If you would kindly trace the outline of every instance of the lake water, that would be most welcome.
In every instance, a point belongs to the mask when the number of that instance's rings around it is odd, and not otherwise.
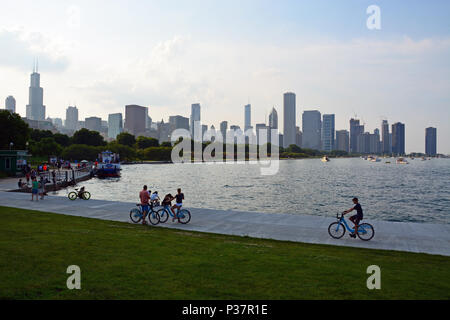
[[[167,193],[175,194],[177,187],[181,187],[186,197],[185,203],[187,207],[209,208],[276,213],[307,214],[333,217],[337,213],[352,206],[351,199],[355,196],[359,198],[366,218],[380,220],[439,223],[450,224],[450,159],[409,160],[410,164],[406,165],[395,164],[395,159],[389,159],[392,164],[370,162],[357,158],[350,159],[332,159],[326,164],[317,159],[293,160],[283,160],[279,162],[279,172],[272,176],[262,176],[258,165],[246,164],[155,164],[123,165],[122,178],[101,180],[96,178],[82,183],[95,199],[138,202],[138,194],[144,184],[148,185],[150,190],[158,190],[161,198]],[[60,190],[59,195],[65,195],[70,190]]]

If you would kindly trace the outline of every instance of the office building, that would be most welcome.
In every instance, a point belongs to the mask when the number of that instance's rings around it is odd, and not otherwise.
[[[436,156],[437,154],[437,129],[433,127],[429,127],[425,129],[425,151],[426,155],[431,156]]]
[[[185,117],[179,116],[181,115],[177,115],[175,116],[171,116],[169,117],[169,121],[171,133],[175,130],[178,129],[184,129],[188,131],[189,131],[189,125],[190,119]]]
[[[226,121],[222,121],[220,124],[220,130],[223,140],[224,143],[226,143],[226,136],[228,129],[228,122]]]
[[[248,104],[244,106],[245,116],[244,126],[244,130],[247,131],[248,129],[252,129],[251,122],[251,106],[252,105]]]
[[[5,101],[5,109],[11,112],[11,113],[15,113],[16,111],[16,101],[14,97],[12,96],[8,96]]]
[[[102,119],[97,117],[87,117],[89,118],[85,118],[85,128],[89,130],[94,131],[101,132],[102,126]]]
[[[192,104],[191,106],[190,125],[190,130],[192,138],[194,139],[194,127],[195,129],[195,131],[199,131],[201,127],[200,120],[201,122],[201,108],[200,104],[196,103],[198,104]],[[200,137],[196,140],[202,140],[203,134],[202,132],[202,137]],[[195,127],[195,123],[197,124],[197,127]]]
[[[381,126],[381,149],[381,153],[386,154],[391,154],[392,150],[391,143],[389,128],[389,125],[387,120],[383,120]]]
[[[125,130],[136,137],[141,135],[145,135],[146,130],[146,126],[147,110],[145,107],[137,105],[126,105],[125,108],[125,127],[124,125]]]
[[[40,75],[37,71],[37,65],[35,65],[33,72],[30,77],[29,98],[29,102],[26,108],[26,118],[32,120],[38,120],[42,121],[45,120],[45,107],[43,104],[43,89],[40,85]]]
[[[360,120],[351,118],[353,119],[350,119],[350,151],[351,153],[355,153],[359,152],[358,149],[358,144],[357,137],[360,135],[364,133],[364,125],[360,125]]]
[[[263,145],[268,143],[269,141],[270,128],[264,123],[259,123],[258,125],[257,123],[255,127],[256,131],[256,141],[257,145]]]
[[[109,114],[108,117],[108,137],[112,139],[116,139],[117,135],[118,135],[123,132],[123,124],[122,113],[115,113],[113,114]]]
[[[347,130],[340,130],[336,131],[336,138],[335,149],[338,150],[347,152],[351,151],[349,149],[349,131]]]
[[[69,106],[66,110],[66,116],[65,125],[66,129],[71,130],[77,130],[79,126],[78,121],[79,121],[78,116],[78,110],[76,106],[75,107]]]
[[[327,151],[325,152],[330,152],[335,149],[335,115],[333,114],[325,114],[323,115],[322,126],[322,150]]]
[[[283,117],[283,145],[285,148],[292,144],[296,144],[296,95],[290,92],[286,92],[283,97],[283,108],[284,112]]]
[[[404,155],[405,153],[405,126],[403,123],[397,122],[392,125],[392,152],[397,155]]]
[[[304,111],[302,117],[302,131],[303,135],[302,140],[302,147],[305,148],[317,150],[321,150],[321,126],[322,128],[321,113],[315,109],[310,111]],[[334,131],[334,125],[333,128]]]
[[[302,137],[303,139],[302,130],[301,132],[300,127],[297,126],[296,129],[296,144],[298,147],[302,147]]]

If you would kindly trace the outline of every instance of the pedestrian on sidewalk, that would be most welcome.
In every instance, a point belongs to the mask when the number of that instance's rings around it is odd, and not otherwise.
[[[38,192],[39,184],[37,180],[35,179],[37,178],[33,178],[32,181],[32,197],[31,201],[35,200],[34,199],[34,196],[36,196],[36,201],[38,201]]]
[[[39,191],[40,199],[42,200],[44,199],[45,185],[45,180],[43,176],[41,174],[40,178],[39,187]]]

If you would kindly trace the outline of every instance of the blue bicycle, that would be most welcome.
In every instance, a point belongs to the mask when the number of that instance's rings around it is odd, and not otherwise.
[[[159,214],[161,223],[165,223],[168,219],[170,215],[175,221],[177,219],[180,223],[185,224],[189,223],[191,216],[189,210],[185,209],[177,209],[176,217],[173,213],[170,207],[169,206],[165,206],[157,212]]]
[[[349,226],[344,218],[344,216],[342,213],[341,215],[337,214],[336,217],[338,221],[330,224],[328,228],[328,232],[331,237],[337,239],[341,239],[344,235],[347,228],[349,232],[354,233],[355,230],[350,227]],[[358,230],[356,234],[362,241],[367,241],[371,240],[374,236],[375,232],[374,228],[371,224],[367,223],[363,223],[358,225]]]
[[[130,218],[132,222],[137,223],[141,222],[144,216],[144,214],[142,210],[142,205],[140,204],[136,204],[137,208],[134,208],[130,210]],[[160,217],[158,213],[159,212],[154,211],[153,206],[149,206],[150,210],[147,214],[148,219],[152,225],[157,225],[160,221]]]

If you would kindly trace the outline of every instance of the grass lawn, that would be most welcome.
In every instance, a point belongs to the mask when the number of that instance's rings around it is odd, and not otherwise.
[[[158,228],[11,208],[0,207],[0,299],[274,299],[450,299],[450,257],[421,254],[286,242],[191,232]],[[366,268],[373,264],[381,267],[381,290],[368,290],[366,286]],[[66,285],[67,276],[66,270],[69,265],[78,265],[81,269],[81,290],[67,290]]]

